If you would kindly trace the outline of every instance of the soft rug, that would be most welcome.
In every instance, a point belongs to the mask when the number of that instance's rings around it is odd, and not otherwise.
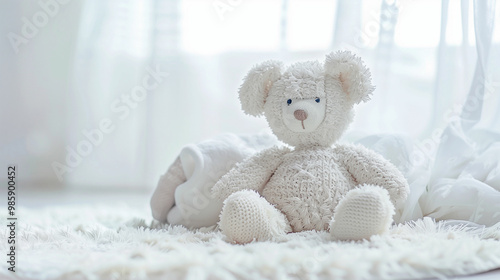
[[[207,227],[193,232],[181,226],[167,226],[154,223],[148,208],[133,208],[121,205],[95,207],[87,206],[65,206],[40,209],[20,209],[17,233],[17,261],[15,273],[9,272],[5,261],[1,262],[0,279],[406,279],[456,276],[482,272],[500,267],[500,223],[490,227],[485,227],[457,222],[435,222],[430,217],[394,226],[389,235],[374,237],[371,241],[355,242],[332,242],[327,232],[312,231],[290,234],[280,240],[242,245],[228,244],[217,229]],[[7,252],[7,229],[1,231],[1,252]],[[5,223],[7,216],[2,213],[0,217]]]

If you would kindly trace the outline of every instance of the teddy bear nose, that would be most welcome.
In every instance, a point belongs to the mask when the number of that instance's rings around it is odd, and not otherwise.
[[[302,121],[303,121],[308,118],[306,117],[308,116],[306,111],[302,110],[298,110],[294,111],[294,116],[297,120]]]

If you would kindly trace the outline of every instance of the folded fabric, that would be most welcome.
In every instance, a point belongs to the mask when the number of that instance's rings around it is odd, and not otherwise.
[[[243,135],[223,134],[211,139],[195,144],[188,145],[183,148],[174,162],[160,179],[150,201],[153,217],[160,222],[176,225],[182,225],[189,228],[196,228],[212,226],[218,222],[223,202],[217,199],[211,195],[211,190],[214,184],[237,163],[258,151],[278,144],[277,138],[270,134]]]
[[[500,222],[500,135],[493,133],[482,133],[476,130],[464,131],[460,122],[451,123],[444,131],[434,162],[427,190],[421,198],[421,205],[424,215],[432,217],[439,220],[450,219],[466,220],[479,224],[490,226]],[[473,137],[475,133],[480,137]]]
[[[436,141],[428,139],[416,144],[408,138],[394,135],[375,135],[360,139],[359,143],[379,153],[396,165],[407,179],[410,186],[410,194],[403,208],[396,209],[395,222],[403,222],[418,219],[424,217],[430,217],[440,220],[452,220],[467,221],[482,225],[491,226],[500,222],[500,135],[491,131],[469,130],[464,130],[460,122],[451,122],[441,134],[440,141]]]

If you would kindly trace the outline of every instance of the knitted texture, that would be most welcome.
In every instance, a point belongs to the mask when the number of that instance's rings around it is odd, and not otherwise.
[[[272,238],[286,233],[291,231],[284,215],[263,198],[256,192],[247,190],[243,190],[235,193],[230,196],[225,200],[222,212],[221,212],[219,225],[222,231],[230,241],[237,243],[247,243],[255,240],[259,241],[268,240]]]
[[[336,208],[334,217],[330,225],[330,230],[332,237],[342,240],[353,240],[368,239],[373,235],[387,233],[392,222],[392,217],[394,214],[394,206],[391,202],[387,190],[381,188],[373,185],[364,185],[359,188],[349,191]]]
[[[249,189],[261,192],[264,198],[285,214],[294,232],[306,230],[328,230],[335,208],[343,196],[360,184],[371,183],[387,189],[393,201],[403,201],[406,197],[409,187],[401,173],[390,163],[374,152],[359,145],[351,145],[347,144],[328,148],[314,146],[308,149],[296,149],[292,151],[285,149],[272,148],[261,152],[256,156],[242,163],[221,178],[214,188],[220,199],[224,199],[232,193],[242,190]]]
[[[392,222],[394,206],[403,204],[409,192],[408,183],[396,167],[379,155],[361,146],[351,145],[333,145],[341,136],[351,122],[354,115],[353,105],[369,100],[374,89],[369,71],[359,57],[347,52],[335,52],[327,56],[323,64],[316,61],[295,63],[281,73],[282,65],[274,61],[269,61],[256,66],[247,75],[240,90],[240,98],[243,110],[250,115],[264,114],[274,134],[282,141],[295,148],[272,148],[261,152],[236,166],[219,180],[212,190],[220,199],[227,199],[227,207],[221,217],[221,226],[228,220],[240,226],[226,227],[225,234],[242,242],[269,238],[271,230],[259,225],[257,230],[253,225],[264,220],[271,224],[282,223],[280,215],[265,215],[255,205],[275,206],[274,213],[283,213],[294,232],[309,230],[332,230],[333,237],[343,239],[361,239],[386,232]],[[258,191],[261,197],[244,200],[232,198],[231,194],[244,190]],[[271,204],[252,202],[253,207],[246,206],[253,200],[264,201]],[[234,232],[228,228],[239,228],[246,233]],[[239,211],[251,211],[244,215]],[[336,220],[332,221],[335,212]],[[242,221],[233,221],[238,218]]]
[[[345,193],[356,185],[353,178],[336,158],[337,156],[332,148],[313,147],[309,149],[298,149],[285,155],[281,164],[277,169],[262,192],[263,196],[285,214],[290,221],[293,231],[312,230],[327,230],[335,207]]]

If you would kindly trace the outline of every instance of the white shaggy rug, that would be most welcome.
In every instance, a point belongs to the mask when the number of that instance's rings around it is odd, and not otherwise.
[[[403,225],[394,226],[390,234],[362,242],[331,242],[327,232],[306,232],[289,234],[282,240],[244,245],[235,245],[225,242],[220,232],[207,228],[197,231],[191,231],[179,226],[163,226],[153,223],[148,208],[140,209],[123,206],[79,207],[62,206],[43,209],[21,209],[17,239],[18,243],[16,273],[9,272],[5,261],[1,262],[0,279],[9,279],[13,276],[24,279],[334,279],[400,279],[465,275],[486,271],[500,267],[500,224],[489,228],[460,225],[456,223],[436,223],[429,218]],[[4,253],[7,248],[7,230],[1,232],[1,248]],[[6,215],[2,213],[1,219],[6,222]]]

